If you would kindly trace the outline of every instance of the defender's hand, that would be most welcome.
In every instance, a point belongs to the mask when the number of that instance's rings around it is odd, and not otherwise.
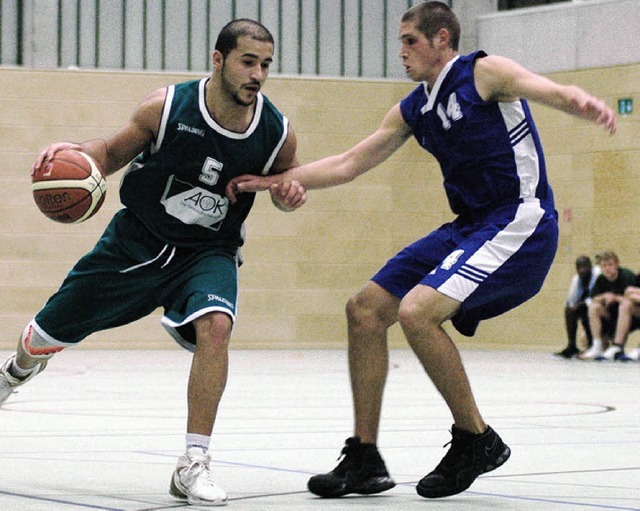
[[[225,190],[225,194],[232,204],[237,203],[237,193],[265,191],[270,188],[271,184],[273,184],[268,177],[245,174],[234,178],[228,183]]]
[[[292,211],[300,207],[306,202],[307,196],[305,188],[297,181],[286,180],[282,182],[272,184],[269,189],[273,204],[279,209],[283,211]]]

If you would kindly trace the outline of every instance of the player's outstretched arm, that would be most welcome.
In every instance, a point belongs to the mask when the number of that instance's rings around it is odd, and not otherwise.
[[[31,174],[52,159],[56,152],[67,149],[83,151],[92,157],[106,175],[112,174],[127,164],[153,141],[156,137],[162,110],[167,89],[158,89],[145,98],[138,106],[128,121],[121,127],[108,137],[90,140],[82,143],[68,142],[56,142],[46,147],[38,154],[31,167]]]
[[[331,156],[297,167],[292,168],[281,174],[266,177],[250,176],[245,175],[235,178],[228,183],[226,193],[231,202],[235,202],[237,193],[248,192],[255,192],[269,189],[274,184],[286,180],[297,181],[307,190],[337,186],[351,181],[360,175],[377,166],[393,154],[411,135],[411,129],[404,121],[401,113],[399,103],[389,111],[376,131],[350,149],[343,153]]]
[[[475,71],[476,86],[480,94],[485,100],[508,101],[518,98],[528,99],[568,113],[603,126],[606,131],[611,134],[615,133],[617,126],[616,116],[612,109],[601,100],[575,85],[563,85],[528,70],[511,59],[498,56],[488,56],[477,60]]]

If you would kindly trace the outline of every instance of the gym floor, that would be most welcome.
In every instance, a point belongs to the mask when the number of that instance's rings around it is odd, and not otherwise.
[[[427,500],[416,495],[414,484],[435,466],[446,452],[451,420],[446,407],[410,351],[392,350],[379,444],[379,448],[398,487],[377,496],[319,499],[305,490],[308,476],[333,469],[345,439],[352,432],[352,411],[345,351],[231,351],[229,382],[219,412],[212,443],[214,478],[229,494],[228,509],[265,511],[392,510],[422,509],[455,511],[495,509],[508,510],[640,510],[640,363],[566,361],[545,353],[466,351],[461,352],[483,416],[512,448],[512,457],[503,467],[480,477],[468,491],[447,499]],[[44,373],[20,389],[0,410],[0,509],[4,511],[102,510],[145,511],[197,508],[172,499],[166,490],[178,455],[183,451],[187,376],[191,356],[185,351],[95,351],[79,349],[58,353]],[[0,351],[1,361],[11,353]]]

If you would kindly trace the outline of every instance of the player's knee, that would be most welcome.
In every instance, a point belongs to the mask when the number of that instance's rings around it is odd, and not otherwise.
[[[349,323],[362,325],[373,321],[376,315],[371,303],[363,292],[360,292],[353,296],[347,301],[346,308],[346,313]]]
[[[231,317],[227,314],[223,313],[208,313],[193,321],[196,333],[197,346],[202,347],[207,346],[213,348],[223,348],[227,346],[229,342],[233,322]]]
[[[33,323],[29,323],[24,330],[21,336],[21,346],[25,353],[34,358],[41,359],[48,359],[58,352],[65,348],[64,347],[52,344],[42,337],[33,326]]]
[[[399,322],[403,329],[411,328],[412,329],[416,328],[417,324],[423,325],[428,324],[436,324],[431,317],[424,315],[420,313],[421,310],[414,301],[407,300],[403,300],[400,305],[398,314]]]
[[[196,352],[207,352],[216,356],[228,350],[230,340],[229,336],[225,336],[208,334],[203,334],[197,337],[196,346]]]
[[[357,318],[361,310],[358,295],[356,295],[349,298],[346,304],[345,311],[348,319],[353,320]]]
[[[454,316],[460,309],[460,302],[450,298],[430,288],[422,286],[415,288],[402,299],[399,306],[398,317],[400,323],[404,331],[427,331],[440,328],[443,323]]]
[[[347,301],[346,308],[346,313],[349,326],[352,329],[368,330],[372,329],[389,328],[397,319],[397,308],[396,303],[386,301],[381,299],[369,290],[365,288]]]

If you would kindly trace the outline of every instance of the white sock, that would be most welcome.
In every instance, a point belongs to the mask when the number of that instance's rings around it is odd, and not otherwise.
[[[592,347],[597,350],[601,352],[603,348],[603,344],[601,339],[595,338],[594,337]]]
[[[15,377],[19,379],[23,379],[27,377],[37,369],[39,365],[37,365],[32,368],[28,369],[24,369],[20,367],[15,359],[14,359],[10,365],[8,369],[9,373]]]
[[[187,451],[191,448],[198,448],[202,449],[205,453],[208,451],[210,442],[210,436],[201,435],[199,434],[188,433],[185,435],[186,447]]]

